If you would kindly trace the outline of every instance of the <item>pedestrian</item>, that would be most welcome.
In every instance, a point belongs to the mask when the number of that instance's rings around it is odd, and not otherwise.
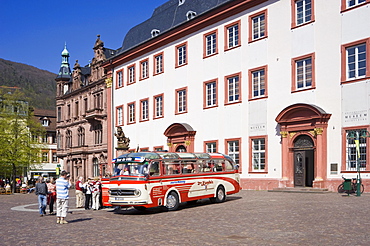
[[[85,210],[89,210],[91,208],[92,198],[92,183],[91,178],[87,178],[89,179],[84,183],[85,195]]]
[[[48,189],[43,177],[41,175],[38,179],[38,181],[36,184],[35,189],[35,193],[38,197],[39,209],[40,217],[44,216],[46,213],[45,208],[46,210],[47,199]]]
[[[54,215],[54,204],[56,200],[56,187],[55,180],[52,176],[49,181],[49,183],[47,183],[48,191],[48,195],[49,213],[50,215]]]
[[[84,192],[83,181],[83,177],[79,177],[75,184],[76,194],[76,208],[83,208],[84,206],[84,195],[83,190]]]
[[[101,187],[101,183],[99,177],[95,177],[94,179],[92,193],[92,209],[95,210],[99,210],[100,206],[99,197],[100,199]]]
[[[68,210],[69,192],[69,188],[71,187],[71,183],[69,179],[69,175],[66,171],[62,171],[59,178],[56,180],[56,184],[57,202],[56,200],[57,206],[57,224],[66,224],[68,223],[65,218],[66,218]]]

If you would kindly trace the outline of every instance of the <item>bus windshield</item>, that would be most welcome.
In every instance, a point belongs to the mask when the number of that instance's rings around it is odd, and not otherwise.
[[[143,163],[127,162],[129,163],[125,163],[115,164],[115,174],[116,176],[120,175],[137,176],[144,176],[148,174],[148,164],[147,162]]]

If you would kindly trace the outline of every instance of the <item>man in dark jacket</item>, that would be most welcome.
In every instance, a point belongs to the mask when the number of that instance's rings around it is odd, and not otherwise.
[[[44,181],[43,177],[41,175],[38,179],[38,181],[36,184],[35,189],[35,193],[38,197],[39,209],[40,217],[44,216],[45,213],[46,215],[46,211],[45,211],[47,203],[47,196],[48,192],[47,185]]]

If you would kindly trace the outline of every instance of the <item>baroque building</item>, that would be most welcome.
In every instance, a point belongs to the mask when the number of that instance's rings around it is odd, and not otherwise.
[[[87,177],[102,176],[106,174],[107,156],[107,102],[105,78],[104,70],[101,65],[108,58],[112,55],[115,51],[105,48],[99,34],[93,47],[94,55],[91,63],[86,66],[81,66],[76,59],[72,73],[69,63],[69,53],[66,46],[62,52],[62,61],[59,73],[56,78],[57,88],[56,102],[57,120],[56,128],[57,134],[57,155],[60,159],[62,164],[62,169],[70,172],[73,179],[79,176]]]
[[[360,170],[366,189],[370,187],[370,166],[366,163],[370,156],[368,141],[370,126],[369,108],[370,72],[370,30],[368,26],[370,19],[370,2],[366,0],[347,1],[329,0],[322,1],[314,0],[170,0],[154,10],[152,17],[132,28],[124,38],[121,48],[102,64],[112,85],[107,92],[107,101],[113,109],[108,111],[108,159],[117,157],[116,144],[112,137],[118,126],[130,137],[132,147],[140,146],[141,150],[160,150],[198,152],[222,152],[232,157],[240,165],[241,183],[244,189],[271,189],[281,187],[310,187],[336,190],[342,176],[355,177]],[[63,107],[73,107],[76,101],[63,102]],[[65,117],[71,121],[66,123],[72,128],[73,118]],[[68,151],[63,151],[64,156],[68,157]],[[70,162],[70,168],[78,165]]]

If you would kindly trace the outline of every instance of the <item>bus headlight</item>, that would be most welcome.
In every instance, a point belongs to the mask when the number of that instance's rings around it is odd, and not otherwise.
[[[135,189],[134,194],[136,196],[140,196],[141,195],[141,191],[139,189]]]

